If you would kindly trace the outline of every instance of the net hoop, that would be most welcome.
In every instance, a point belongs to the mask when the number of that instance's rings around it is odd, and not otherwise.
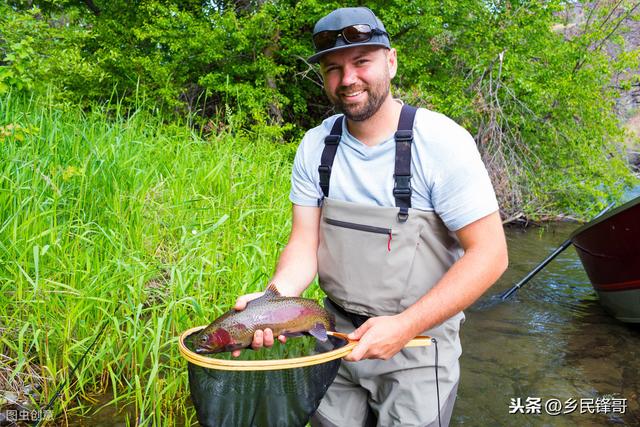
[[[205,328],[207,326],[199,326],[187,330],[182,333],[179,338],[179,349],[182,356],[189,362],[202,367],[216,370],[239,371],[259,371],[288,369],[306,367],[331,361],[348,355],[359,342],[349,340],[346,335],[338,332],[328,331],[329,335],[345,340],[347,344],[334,350],[323,353],[312,355],[287,359],[269,360],[230,360],[218,359],[199,354],[192,351],[185,345],[185,339],[192,334]],[[405,347],[414,347],[427,346],[431,344],[431,337],[427,336],[417,336],[406,344]]]
[[[200,326],[189,329],[182,333],[179,339],[179,349],[182,356],[189,362],[205,368],[220,370],[237,371],[257,371],[287,369],[305,367],[327,362],[343,357],[350,353],[357,344],[357,341],[347,341],[346,345],[331,351],[324,353],[287,359],[271,360],[252,360],[248,361],[238,360],[226,360],[213,358],[206,355],[201,355],[190,350],[185,343],[185,339],[192,334],[205,328],[207,326]],[[329,334],[340,338],[345,339],[343,335],[335,332],[329,332]]]

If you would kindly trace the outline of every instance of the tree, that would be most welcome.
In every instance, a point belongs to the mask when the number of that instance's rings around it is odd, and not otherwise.
[[[584,19],[575,21],[571,35],[557,29],[573,6],[562,1],[523,1],[447,0],[443,2],[366,1],[383,21],[400,56],[400,72],[394,83],[394,92],[408,101],[443,112],[473,132],[496,187],[505,215],[535,217],[561,211],[587,216],[624,188],[631,176],[617,144],[624,136],[612,107],[619,88],[611,84],[614,75],[638,66],[638,51],[625,51],[619,36],[630,18],[638,18],[638,4],[627,0],[604,3],[585,8]],[[61,100],[90,106],[116,96],[128,107],[158,109],[202,123],[212,121],[269,132],[277,138],[295,138],[333,111],[323,95],[318,70],[304,60],[312,53],[310,34],[317,19],[342,4],[335,2],[276,0],[209,1],[142,0],[134,1],[67,0],[63,1],[16,1],[3,5],[0,41],[0,90],[42,91],[53,85]],[[613,58],[606,52],[613,47],[622,53]]]

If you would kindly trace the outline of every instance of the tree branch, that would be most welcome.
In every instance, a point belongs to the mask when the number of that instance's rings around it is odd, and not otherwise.
[[[93,2],[93,0],[83,0],[86,5],[91,11],[95,16],[100,16],[101,12],[101,11]]]
[[[601,39],[599,43],[594,46],[593,51],[599,51],[610,38],[618,29],[623,22],[632,15],[635,10],[640,6],[640,2],[638,2],[621,18],[617,21],[613,27],[606,36]],[[574,74],[583,66],[587,59],[586,52],[582,59],[577,62],[572,71],[572,74]],[[613,12],[612,10],[607,17],[606,19],[607,21]],[[602,24],[599,28],[602,28]]]
[[[398,39],[402,37],[407,33],[412,30],[418,27],[418,24],[414,24],[406,27],[402,29],[392,36],[396,39]]]

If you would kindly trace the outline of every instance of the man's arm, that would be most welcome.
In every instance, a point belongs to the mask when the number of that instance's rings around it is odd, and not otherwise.
[[[270,282],[275,284],[281,295],[286,296],[299,296],[313,280],[317,272],[317,253],[319,240],[320,208],[295,205],[294,203],[292,217],[292,228],[288,242],[280,256],[275,272]],[[274,341],[273,334],[269,328],[264,331],[260,330],[256,331],[252,345],[253,349],[273,345]],[[248,302],[262,295],[263,291],[240,296],[233,307],[237,310],[243,310]],[[240,354],[239,350],[232,352],[236,357]],[[281,336],[280,340],[284,342],[285,338]]]
[[[313,280],[317,273],[317,253],[319,241],[320,208],[303,206],[293,205],[293,219],[292,228],[289,240],[279,259],[275,272],[271,280],[283,296],[299,296]]]
[[[508,262],[507,248],[502,224],[497,211],[458,230],[456,234],[465,253],[447,272],[432,289],[415,303],[400,314],[393,316],[381,316],[370,319],[349,336],[353,339],[360,339],[359,343],[345,360],[354,361],[367,358],[388,359],[402,349],[407,342],[423,331],[438,325],[470,305],[482,295],[502,274],[506,270]]]

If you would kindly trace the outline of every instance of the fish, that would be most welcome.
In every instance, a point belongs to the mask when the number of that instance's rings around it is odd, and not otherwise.
[[[275,336],[300,336],[308,334],[323,342],[328,339],[327,331],[332,331],[335,326],[335,317],[327,311],[315,300],[297,297],[283,297],[272,283],[266,290],[262,296],[249,302],[244,310],[231,309],[216,319],[194,338],[195,353],[204,354],[226,352],[246,348],[251,345],[255,331],[270,328]]]

